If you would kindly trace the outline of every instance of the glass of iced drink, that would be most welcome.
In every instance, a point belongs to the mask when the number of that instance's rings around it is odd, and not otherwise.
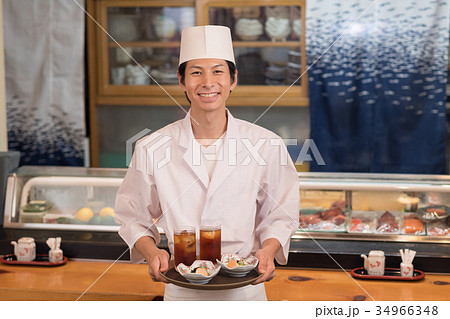
[[[221,224],[202,224],[200,227],[200,260],[209,260],[216,264],[216,259],[221,260]]]
[[[196,235],[195,228],[190,226],[182,226],[174,229],[174,255],[175,267],[182,263],[189,266],[196,260]]]

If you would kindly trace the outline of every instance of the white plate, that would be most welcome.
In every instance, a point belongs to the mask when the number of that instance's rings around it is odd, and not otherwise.
[[[235,254],[228,254],[222,256],[220,262],[218,259],[217,261],[223,269],[229,276],[236,277],[243,277],[245,276],[258,265],[259,260],[254,256],[251,256],[247,258],[243,258]],[[243,260],[245,264],[245,265],[241,266],[239,265],[233,268],[229,268],[227,265],[228,261],[233,260]]]
[[[209,282],[212,278],[218,274],[221,268],[221,265],[216,266],[210,261],[200,260],[196,260],[191,266],[187,266],[182,263],[177,266],[176,269],[183,277],[191,283],[196,284],[205,284]],[[202,267],[207,269],[208,277],[203,274],[195,273],[190,272],[197,267]]]

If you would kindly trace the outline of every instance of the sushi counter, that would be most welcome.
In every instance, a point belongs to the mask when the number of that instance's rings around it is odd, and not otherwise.
[[[292,237],[288,264],[284,266],[277,265],[277,278],[265,284],[269,300],[410,300],[440,300],[449,296],[450,270],[450,176],[411,175],[299,173],[301,206],[300,210],[299,229]],[[119,226],[114,218],[114,197],[126,171],[117,169],[70,168],[50,167],[22,167],[8,176],[3,217],[3,225],[0,229],[0,256],[14,253],[11,243],[23,237],[31,237],[35,240],[36,254],[48,254],[47,239],[62,237],[61,248],[68,260],[63,266],[49,267],[0,264],[0,300],[145,300],[162,299],[164,284],[151,282],[145,265],[130,265],[126,245],[117,233]],[[350,270],[364,265],[361,255],[374,251],[383,251],[385,258],[385,267],[398,269],[402,261],[399,250],[415,250],[414,268],[426,273],[424,279],[409,281],[355,279],[348,274]],[[166,238],[163,233],[160,248],[168,250]],[[95,280],[106,270],[109,270],[97,281]],[[109,262],[118,259],[118,263]]]
[[[0,300],[6,301],[11,300],[94,300],[98,301],[111,300],[162,300],[164,292],[164,283],[152,282],[148,274],[147,265],[143,264],[138,265],[120,262],[116,263],[108,262],[90,262],[69,260],[66,264],[55,267],[17,266],[0,264]],[[293,268],[278,268],[276,277],[265,284],[268,300],[283,300],[302,301],[306,300],[323,301],[329,300],[346,301],[368,301],[372,300],[383,301],[389,300],[422,301],[430,301],[449,300],[450,276],[446,275],[427,273],[423,279],[416,281],[402,281],[368,280],[355,279],[342,270],[307,269]]]

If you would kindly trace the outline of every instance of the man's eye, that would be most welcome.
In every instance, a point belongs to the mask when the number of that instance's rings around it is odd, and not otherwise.
[[[216,70],[215,73],[223,73],[223,71],[221,70]]]
[[[200,72],[199,71],[195,71],[190,74],[195,75],[200,74]]]

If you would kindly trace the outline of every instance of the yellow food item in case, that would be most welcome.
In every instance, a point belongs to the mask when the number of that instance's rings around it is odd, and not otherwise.
[[[115,212],[113,208],[111,207],[105,207],[101,209],[99,213],[99,216],[103,217],[106,216],[113,216],[113,217],[115,216]]]
[[[91,208],[88,207],[84,207],[77,211],[77,212],[75,216],[78,219],[82,221],[87,222],[94,216],[94,213]]]

